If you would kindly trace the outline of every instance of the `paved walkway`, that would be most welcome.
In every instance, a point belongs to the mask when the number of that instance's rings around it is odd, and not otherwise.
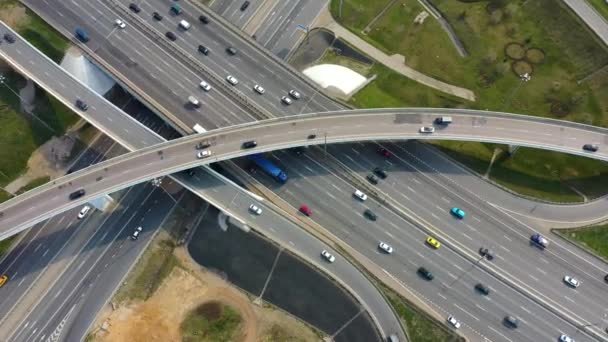
[[[332,18],[327,7],[314,24],[315,27],[323,27],[334,32],[337,38],[341,38],[365,53],[380,63],[392,70],[402,75],[427,86],[458,97],[471,101],[475,101],[475,96],[474,92],[468,89],[452,85],[433,78],[419,72],[411,68],[405,64],[405,56],[397,54],[389,56],[383,52],[340,25]]]

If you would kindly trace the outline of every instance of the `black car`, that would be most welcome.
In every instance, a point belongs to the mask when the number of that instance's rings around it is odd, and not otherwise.
[[[4,37],[5,40],[9,43],[14,43],[15,41],[15,36],[13,34],[9,33],[5,33],[3,37]]]
[[[605,281],[608,282],[608,273],[604,278]]]
[[[237,50],[233,47],[228,47],[227,46],[226,51],[229,55],[235,55],[237,54]]]
[[[315,139],[316,138],[316,134],[311,134],[307,136],[307,139]]]
[[[199,17],[199,21],[200,21],[205,24],[208,24],[209,22],[209,20],[207,16],[202,15],[200,16]]]
[[[176,35],[172,32],[171,31],[167,31],[165,35],[169,40],[174,41],[177,39]]]
[[[164,18],[163,17],[160,13],[157,12],[153,12],[153,18],[158,21],[160,21]]]
[[[135,3],[130,3],[129,8],[129,9],[135,13],[139,13],[141,10],[141,8]]]
[[[377,178],[374,174],[370,174],[367,176],[367,180],[372,184],[377,185],[379,181],[378,176]]]
[[[80,189],[74,192],[70,193],[69,198],[70,200],[74,200],[79,198],[86,194],[84,189]]]
[[[377,215],[369,209],[366,209],[364,212],[364,216],[368,218],[368,219],[372,221],[376,221],[377,219]]]
[[[490,261],[494,259],[494,252],[488,249],[489,248],[480,247],[479,251],[480,255],[484,257],[488,260]]]
[[[477,283],[475,286],[475,289],[484,295],[489,295],[490,291],[488,287],[485,285],[481,283]]]
[[[518,327],[519,322],[518,318],[508,315],[510,316],[506,316],[503,321],[506,326],[510,328],[514,329]]]
[[[82,111],[86,111],[88,109],[88,105],[83,101],[79,99],[77,99],[74,105]]]
[[[242,147],[246,149],[253,148],[257,146],[257,142],[254,140],[250,141],[247,141],[242,144]]]
[[[583,145],[583,150],[585,150],[590,152],[594,152],[598,151],[599,147],[598,145],[594,144],[587,144]]]
[[[195,148],[200,150],[201,149],[205,149],[211,146],[211,144],[206,142],[202,142],[198,143],[195,147]]]
[[[209,51],[210,50],[206,47],[202,45],[199,45],[198,47],[198,51],[204,54],[204,55],[208,55]]]
[[[246,1],[241,5],[240,9],[241,11],[245,11],[249,6],[250,5],[250,1]]]
[[[419,274],[425,279],[430,281],[430,280],[434,279],[434,277],[432,273],[430,271],[423,267],[419,267],[417,271],[418,275]]]
[[[387,172],[379,167],[376,167],[373,171],[374,173],[382,179],[386,179],[388,175]]]

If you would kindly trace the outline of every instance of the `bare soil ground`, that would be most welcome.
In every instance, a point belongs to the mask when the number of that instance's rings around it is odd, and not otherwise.
[[[158,290],[146,302],[135,302],[117,308],[113,311],[109,308],[99,316],[95,327],[104,326],[104,330],[97,328],[93,341],[108,342],[181,341],[180,324],[189,311],[206,302],[217,301],[232,306],[243,317],[237,341],[244,342],[255,342],[286,341],[299,342],[320,341],[321,339],[314,330],[281,311],[254,305],[246,295],[216,275],[203,269],[191,259],[186,250],[181,247],[175,249],[175,254],[180,262],[180,267],[176,267]]]
[[[0,19],[13,29],[24,23],[27,18],[25,10],[25,7],[18,4],[14,5],[6,2],[7,1],[0,1]]]

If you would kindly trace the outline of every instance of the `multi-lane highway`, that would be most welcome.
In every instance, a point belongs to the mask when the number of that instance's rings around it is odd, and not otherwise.
[[[521,257],[539,258],[539,251],[529,247],[526,239],[510,233],[508,237],[517,241],[522,247],[509,253],[497,246],[498,242],[508,245],[503,236],[494,243],[487,242],[500,232],[495,226],[482,233],[481,228],[473,231],[449,215],[449,209],[458,203],[448,201],[451,196],[438,193],[411,209],[422,217],[437,217],[430,221],[433,227],[438,227],[437,233],[429,233],[387,208],[386,204],[372,198],[362,201],[353,196],[354,186],[328,165],[322,149],[312,149],[301,154],[287,150],[272,153],[273,161],[287,168],[291,180],[282,186],[261,172],[256,172],[256,177],[294,207],[294,211],[303,204],[312,209],[312,218],[348,244],[361,252],[403,283],[427,304],[442,315],[454,315],[465,324],[466,334],[472,341],[487,338],[494,341],[510,340],[515,341],[549,341],[556,338],[563,332],[573,336],[577,334],[577,327],[569,324],[541,306],[529,304],[529,298],[493,276],[491,269],[496,268],[510,279],[525,278],[529,281],[528,274],[534,267],[522,268],[517,253],[523,250]],[[589,281],[591,288],[574,291],[561,283],[563,267],[554,268],[552,263],[542,264],[549,271],[547,276],[537,275],[539,279],[538,290],[548,290],[546,294],[558,301],[565,296],[581,302],[601,300],[600,278]],[[388,178],[377,187],[392,197],[397,191],[409,198],[412,192],[424,190],[423,175],[410,168],[406,169],[399,159],[391,158],[393,165]],[[332,152],[343,154],[346,161],[353,159],[354,168],[365,175],[378,165],[385,167],[389,165],[368,144],[331,145]],[[468,216],[465,224],[478,227],[490,225],[483,215],[465,206]],[[507,314],[515,315],[527,323],[522,328],[512,331],[502,325],[502,319]],[[479,259],[477,250],[482,245],[496,250],[497,258],[491,262]],[[430,235],[440,238],[445,245],[436,251],[425,245],[425,238]],[[435,279],[429,282],[417,276],[415,271],[422,266],[434,273]],[[381,253],[377,246],[380,241],[389,243],[395,250],[391,256]],[[490,294],[485,297],[473,288],[478,282],[490,287]],[[602,304],[598,303],[586,309],[602,318]],[[407,178],[412,190],[398,189],[399,179]],[[367,208],[377,215],[377,221],[371,221],[362,214]],[[468,250],[475,262],[463,256],[461,250]],[[457,242],[442,238],[449,233]],[[459,241],[464,234],[473,240]],[[438,195],[447,199],[433,202]],[[427,189],[425,196],[435,189]],[[584,298],[590,292],[590,299]]]
[[[126,146],[132,148],[150,144],[163,138],[150,132],[146,132],[145,128],[139,132],[139,126],[121,112],[107,101],[84,88],[80,83],[62,71],[52,71],[58,68],[47,59],[41,58],[37,53],[29,52],[29,58],[24,58],[23,52],[33,49],[27,44],[19,40],[9,47],[7,52],[3,51],[4,56],[16,66],[22,66],[18,62],[24,61],[40,67],[44,70],[41,75],[32,75],[39,84],[62,100],[70,107],[77,97],[89,101],[89,108],[85,116],[103,130],[120,136],[117,140]],[[207,170],[200,169],[194,177],[179,175],[175,176],[180,182],[203,198],[208,198],[215,205],[230,213],[237,212],[236,216],[244,222],[250,221],[248,215],[244,216],[251,201],[255,199],[248,193]],[[362,295],[363,304],[383,332],[396,332],[401,335],[397,328],[399,325],[390,307],[372,284],[358,271],[348,263],[343,264],[331,270],[331,274],[351,290],[355,296]],[[274,224],[268,226],[282,227],[279,234],[267,231],[267,226],[256,227],[261,231],[283,244],[293,243],[292,250],[315,264],[319,263],[318,258],[314,258],[315,251],[329,248],[291,223],[276,215],[268,214],[265,218]],[[120,129],[127,130],[121,136]],[[23,72],[27,74],[27,70],[21,68]],[[306,246],[315,248],[302,249]],[[286,224],[290,229],[285,228]]]

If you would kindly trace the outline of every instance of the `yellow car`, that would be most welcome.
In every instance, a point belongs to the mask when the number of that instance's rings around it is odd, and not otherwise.
[[[2,287],[8,280],[9,279],[7,275],[1,275],[0,278],[0,287]]]
[[[432,237],[428,237],[426,240],[426,243],[435,249],[439,249],[441,245],[439,241],[438,241]]]

